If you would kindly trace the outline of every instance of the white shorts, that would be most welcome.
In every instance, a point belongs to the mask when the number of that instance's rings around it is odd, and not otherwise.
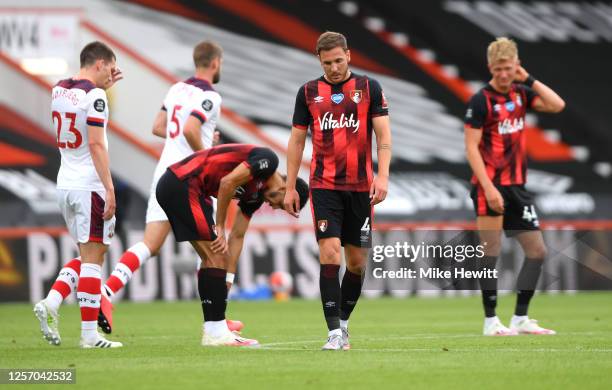
[[[161,221],[168,221],[168,218],[156,199],[155,188],[153,188],[151,192],[148,200],[148,204],[146,214],[146,223]]]
[[[97,242],[109,245],[115,229],[115,219],[114,215],[110,220],[104,221],[103,216],[105,204],[105,191],[66,190],[62,189],[57,190],[58,203],[70,234],[79,243]]]

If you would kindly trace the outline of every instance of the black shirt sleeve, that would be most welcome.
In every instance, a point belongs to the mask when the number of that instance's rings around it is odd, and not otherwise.
[[[388,115],[388,106],[387,101],[381,86],[377,80],[369,78],[370,111],[373,117],[380,116],[384,116]]]
[[[306,130],[307,130],[311,122],[311,115],[306,102],[305,92],[305,88],[303,85],[299,90],[296,97],[295,101],[295,105],[292,123],[294,127],[300,128]]]
[[[483,93],[479,92],[473,96],[468,103],[467,109],[464,120],[465,125],[467,125],[475,129],[483,128],[486,119],[487,111],[486,98]]]
[[[256,201],[251,201],[247,202],[247,201],[241,199],[238,203],[238,206],[243,214],[244,215],[248,218],[250,219],[257,210],[262,206],[264,202],[263,197],[262,197]]]
[[[268,179],[277,169],[279,162],[277,155],[269,148],[261,147],[256,147],[250,152],[246,162],[250,168],[251,174],[254,179]]]

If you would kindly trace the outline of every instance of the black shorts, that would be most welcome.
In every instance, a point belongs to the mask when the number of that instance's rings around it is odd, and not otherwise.
[[[536,211],[532,194],[525,189],[524,185],[516,185],[502,186],[496,185],[496,187],[504,199],[503,228],[508,236],[524,231],[539,230],[539,222]],[[477,216],[500,216],[500,214],[489,208],[484,192],[481,186],[477,185],[472,185],[471,196]]]
[[[212,197],[201,194],[197,186],[190,187],[188,182],[184,182],[178,179],[169,169],[159,179],[156,189],[156,196],[159,204],[167,215],[177,242],[188,241],[214,241],[216,238],[214,227],[213,208]]]
[[[340,238],[342,246],[348,244],[364,248],[371,248],[371,237],[372,209],[368,192],[356,192],[321,189],[311,189],[311,205],[315,232],[317,240],[334,237]]]

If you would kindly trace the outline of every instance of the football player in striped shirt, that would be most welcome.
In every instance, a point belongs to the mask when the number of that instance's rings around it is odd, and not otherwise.
[[[525,253],[525,260],[517,278],[517,298],[515,310],[508,329],[496,315],[497,293],[497,279],[480,279],[485,316],[483,335],[555,334],[554,331],[539,326],[535,320],[528,317],[528,307],[535,290],[547,252],[541,231],[532,195],[525,188],[527,169],[525,114],[529,108],[538,112],[557,113],[564,109],[565,104],[562,98],[549,87],[529,74],[520,63],[516,43],[506,38],[498,38],[489,45],[487,52],[488,66],[492,77],[488,84],[470,99],[465,118],[465,142],[467,158],[473,171],[471,196],[474,203],[481,242],[487,242],[485,256],[479,260],[481,268],[493,269],[501,248],[501,230],[505,231],[506,235],[517,239]]]
[[[277,172],[278,158],[271,149],[254,145],[236,144],[225,144],[198,152],[170,166],[159,180],[156,192],[157,200],[167,215],[177,242],[189,241],[203,261],[198,276],[198,287],[204,319],[202,346],[256,346],[259,342],[240,336],[229,329],[225,317],[227,294],[226,276],[228,267],[234,268],[243,244],[243,238],[253,214],[266,202],[274,209],[282,209],[287,179]],[[225,239],[225,224],[229,205],[232,198],[239,201],[229,240]],[[298,202],[298,212],[308,200],[308,185],[301,179],[297,182]],[[212,203],[213,197],[218,200],[215,218]]]
[[[328,339],[322,350],[350,350],[348,327],[349,318],[360,296],[369,248],[371,247],[371,233],[373,206],[383,201],[387,194],[389,170],[391,155],[391,136],[387,102],[381,87],[376,79],[354,73],[349,69],[350,53],[344,35],[334,32],[325,32],[317,40],[316,50],[324,75],[303,85],[297,94],[287,158],[288,176],[285,209],[296,213],[299,199],[294,187],[308,131],[312,133],[313,151],[310,174],[311,200],[312,211],[320,255],[320,287],[323,310],[328,329]],[[378,174],[374,177],[372,159],[372,136],[375,132],[378,160]],[[340,284],[341,247],[343,245],[347,268]]]

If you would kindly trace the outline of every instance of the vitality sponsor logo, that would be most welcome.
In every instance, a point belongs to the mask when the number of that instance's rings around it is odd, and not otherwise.
[[[353,112],[348,118],[344,113],[340,115],[339,119],[335,119],[332,112],[326,112],[322,118],[318,116],[318,119],[321,130],[331,130],[339,128],[353,129],[353,133],[357,132],[359,128],[360,124],[360,120],[355,120]]]
[[[504,135],[511,134],[523,130],[524,126],[524,118],[516,118],[512,120],[506,119],[498,124],[498,130],[499,134]]]

